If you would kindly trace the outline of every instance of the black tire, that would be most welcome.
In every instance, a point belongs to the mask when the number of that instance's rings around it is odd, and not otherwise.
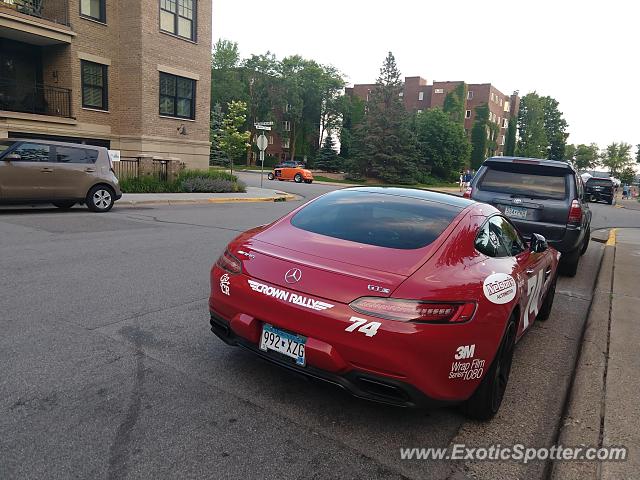
[[[294,181],[297,183],[301,183],[303,179],[301,174],[299,173],[294,176]]]
[[[562,255],[560,262],[560,273],[565,276],[572,277],[576,276],[579,261],[580,257],[580,249]]]
[[[613,198],[611,198],[608,200],[608,204],[611,205],[613,204]]]
[[[583,242],[583,244],[580,251],[580,255],[585,255],[583,254],[587,251],[590,239],[590,227],[589,228],[588,226],[585,234],[585,238]]]
[[[508,323],[500,346],[492,364],[474,393],[462,406],[463,412],[470,418],[477,420],[490,420],[497,412],[502,402],[510,373],[514,350],[516,333],[516,324],[515,320],[512,316]]]
[[[52,202],[54,206],[58,208],[63,210],[67,210],[73,207],[76,203],[75,201],[59,201],[57,202]]]
[[[273,173],[271,171],[267,176],[268,180],[274,180],[275,177]]]
[[[536,320],[545,321],[549,318],[552,308],[555,295],[557,280],[557,274],[551,284],[536,318]]]
[[[305,183],[310,184],[314,181],[311,180],[305,180]]]
[[[108,212],[112,208],[115,201],[113,189],[106,185],[96,185],[89,190],[85,201],[88,208],[93,212],[102,213]]]

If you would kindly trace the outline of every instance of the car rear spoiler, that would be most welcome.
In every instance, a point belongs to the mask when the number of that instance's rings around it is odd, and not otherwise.
[[[574,171],[573,167],[566,162],[553,160],[517,157],[490,157],[482,165],[497,165],[520,164],[532,165],[536,166],[562,169],[570,171]]]

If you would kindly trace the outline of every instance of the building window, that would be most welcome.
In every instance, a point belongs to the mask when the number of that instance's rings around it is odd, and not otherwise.
[[[424,92],[422,91],[418,93],[420,94],[419,95],[418,99],[419,101],[423,101],[424,99]]]
[[[288,138],[284,138],[282,141],[282,148],[288,149],[289,147],[290,149],[290,139]]]
[[[82,16],[90,18],[98,21],[104,23],[106,22],[105,4],[105,0],[81,0],[80,5],[80,13]]]
[[[503,104],[503,100],[501,97],[499,100],[499,104],[502,108]]]
[[[504,135],[502,136],[501,137],[500,145],[503,146],[505,145],[505,137]]]
[[[494,101],[494,94],[492,91],[490,94],[490,100],[493,101]]]
[[[108,110],[107,66],[100,64],[82,60],[81,65],[82,99],[82,107],[89,108],[104,110]]]
[[[282,124],[282,130],[286,132],[289,132],[291,129],[291,125],[290,121],[283,121]],[[287,146],[286,148],[288,148]]]
[[[399,92],[399,97],[403,97],[404,96],[404,92]]]
[[[505,112],[509,112],[510,110],[510,105],[509,101],[505,101],[504,104],[504,110]]]
[[[435,90],[434,88],[434,93],[438,94],[442,94],[444,93],[444,89],[440,88],[436,88]]]
[[[284,112],[290,112],[291,108],[291,104],[286,104],[284,110]]]
[[[503,119],[503,123],[502,127],[504,128],[508,128],[508,120],[509,119],[505,118]]]
[[[497,118],[497,122],[495,122],[499,125],[501,121],[501,117],[499,115]]]
[[[468,91],[467,95],[467,99],[469,100],[473,99],[474,93],[473,91]]]
[[[159,113],[162,115],[190,119],[195,119],[195,80],[160,72],[159,105]]]
[[[471,118],[471,110],[466,110],[465,114],[465,118]]]
[[[423,110],[422,109],[418,109],[417,112],[418,114],[419,112],[419,114],[423,112]]]
[[[273,136],[269,136],[268,139],[268,143],[269,145],[273,145],[274,143],[274,138]]]
[[[160,30],[191,40],[195,40],[195,27],[196,21],[195,0],[160,0]]]

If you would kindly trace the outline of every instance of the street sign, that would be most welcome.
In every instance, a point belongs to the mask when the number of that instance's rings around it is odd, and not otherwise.
[[[262,151],[266,150],[266,149],[268,145],[268,141],[267,137],[263,134],[261,134],[257,139],[256,143],[257,143],[258,148]]]
[[[255,127],[257,130],[261,130],[270,131],[271,129],[271,127],[269,126],[259,125],[255,125]]]
[[[274,124],[274,122],[270,121],[266,122],[257,122],[253,125],[257,126],[259,125],[268,126],[273,126]]]

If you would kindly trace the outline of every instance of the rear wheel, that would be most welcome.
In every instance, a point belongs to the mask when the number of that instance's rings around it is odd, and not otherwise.
[[[583,255],[586,251],[588,247],[590,239],[590,227],[587,227],[586,234],[585,232],[585,237],[580,253],[580,255]]]
[[[65,210],[72,208],[76,203],[75,201],[57,201],[52,204],[58,208]]]
[[[294,181],[297,183],[301,183],[303,179],[301,174],[297,173],[294,177]]]
[[[515,318],[512,316],[506,328],[502,341],[495,358],[489,370],[472,396],[463,406],[463,411],[468,417],[478,420],[490,420],[497,412],[502,402],[508,381],[511,368],[514,350],[516,334],[516,325]]]
[[[87,194],[86,201],[87,206],[92,212],[104,213],[109,211],[113,206],[115,200],[113,191],[110,187],[103,185],[97,185],[90,189],[89,193]]]
[[[579,261],[580,257],[580,249],[562,255],[560,262],[560,272],[566,276],[573,277],[576,275]]]

